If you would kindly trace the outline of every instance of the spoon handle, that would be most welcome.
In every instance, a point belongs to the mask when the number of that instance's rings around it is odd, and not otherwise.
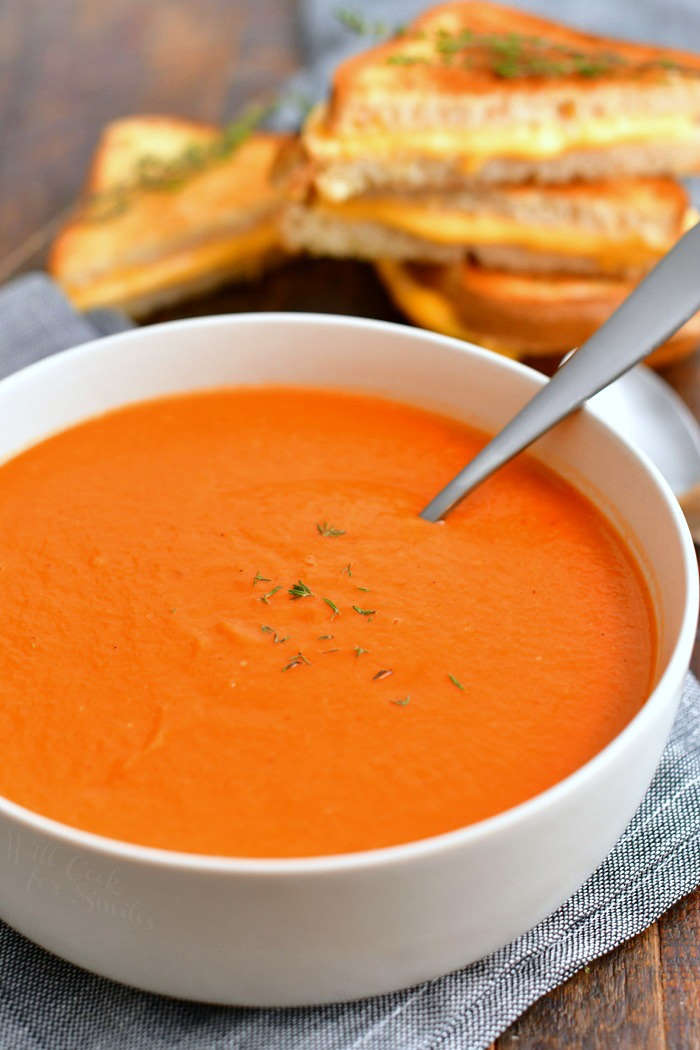
[[[684,324],[700,307],[700,223],[697,223],[658,263],[600,328],[565,363],[520,411],[421,512],[421,517],[432,522],[439,520],[476,486],[596,393],[634,366]]]

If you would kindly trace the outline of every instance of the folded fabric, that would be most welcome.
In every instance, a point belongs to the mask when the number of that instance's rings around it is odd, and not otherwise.
[[[29,273],[0,288],[0,376],[5,376],[49,355],[96,338],[127,329],[132,325],[125,316],[114,310],[101,309],[82,315],[75,311],[56,284],[43,273]]]

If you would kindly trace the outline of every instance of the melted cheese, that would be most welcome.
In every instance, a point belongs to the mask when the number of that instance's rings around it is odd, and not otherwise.
[[[448,297],[437,289],[421,284],[403,264],[388,260],[376,263],[376,268],[394,302],[414,323],[424,328],[485,347],[506,356],[516,358],[520,355],[516,348],[468,329],[462,321],[457,310]]]
[[[537,252],[594,257],[604,271],[628,263],[637,266],[652,260],[669,249],[672,241],[666,238],[645,236],[642,230],[623,235],[588,230],[579,226],[565,226],[531,225],[504,215],[470,212],[396,198],[357,198],[341,203],[322,202],[316,206],[320,211],[348,221],[377,222],[432,242],[470,246],[496,244],[518,246]]]
[[[542,346],[528,351],[522,342],[509,341],[491,333],[467,327],[457,306],[445,292],[422,283],[406,264],[390,260],[375,262],[375,267],[393,301],[415,325],[481,346],[507,357],[522,359],[532,355],[559,357],[563,351]],[[700,311],[666,342],[659,347],[646,359],[646,363],[655,367],[661,367],[684,357],[696,349],[700,335]],[[538,277],[530,280],[534,299],[537,289]],[[688,211],[688,223],[698,216],[695,212]],[[546,292],[548,285],[545,277],[540,288]]]
[[[95,280],[86,283],[67,285],[66,290],[74,305],[80,309],[112,304],[123,304],[185,286],[208,287],[231,277],[253,274],[262,267],[265,257],[279,246],[279,230],[276,220],[268,220],[247,231],[235,234],[223,239],[182,248],[160,259],[138,264],[118,265]]]
[[[569,150],[595,148],[634,142],[683,142],[697,139],[700,133],[695,116],[687,114],[630,114],[609,115],[590,121],[564,120],[549,125],[523,122],[512,126],[485,125],[470,129],[450,128],[423,130],[416,128],[401,130],[382,128],[367,132],[353,131],[335,136],[325,128],[323,122],[324,113],[321,108],[306,125],[305,141],[313,157],[323,161],[363,159],[369,156],[390,158],[397,154],[417,155],[442,159],[458,157],[466,169],[476,169],[492,157],[511,157],[538,160],[558,155]]]

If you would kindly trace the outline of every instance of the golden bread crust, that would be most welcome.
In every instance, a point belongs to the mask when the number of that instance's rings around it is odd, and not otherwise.
[[[80,308],[106,304],[128,307],[132,301],[158,303],[160,291],[175,299],[174,287],[182,298],[192,289],[259,271],[266,261],[283,253],[276,223],[283,204],[283,190],[272,183],[271,175],[278,151],[287,145],[290,135],[255,131],[230,153],[189,174],[171,187],[132,188],[142,158],[164,163],[181,157],[186,150],[211,145],[220,133],[214,126],[169,117],[135,116],[113,122],[103,132],[84,187],[88,208],[79,207],[74,218],[59,232],[50,252],[49,270]],[[107,200],[106,214],[93,217],[90,202]],[[124,207],[109,208],[123,187],[126,194]]]
[[[651,65],[660,61],[671,63],[691,72],[700,72],[700,56],[682,50],[629,42],[583,32],[523,11],[483,0],[459,0],[439,5],[422,14],[408,26],[403,34],[351,58],[339,66],[334,76],[332,98],[328,118],[330,128],[338,129],[344,126],[346,102],[364,95],[369,112],[374,98],[385,92],[408,90],[451,95],[469,93],[482,94],[498,88],[508,93],[516,91],[538,92],[553,82],[553,74],[504,75],[498,71],[509,67],[492,62],[489,45],[469,47],[469,66],[456,60],[445,61],[446,52],[437,50],[436,42],[442,32],[457,40],[465,30],[477,36],[511,34],[548,43],[553,66],[562,47],[592,57],[615,55],[624,61],[610,64],[610,71],[593,76],[585,72],[556,72],[554,82],[574,84],[578,90],[589,90],[604,80],[625,80],[656,79],[660,72]],[[395,65],[392,58],[401,54],[428,60]],[[508,62],[508,52],[503,49],[503,62]]]
[[[488,270],[466,263],[450,266],[428,266],[384,261],[376,265],[379,275],[396,303],[416,324],[470,341],[517,358],[560,356],[584,342],[607,318],[634,287],[634,282],[601,278],[542,277]],[[698,312],[674,336],[647,358],[647,363],[660,367],[687,355],[700,346],[700,316]]]
[[[700,169],[700,56],[688,52],[598,37],[482,0],[446,3],[423,14],[403,34],[343,62],[336,71],[330,103],[314,108],[304,126],[303,139],[308,155],[316,163],[315,184],[328,199],[343,200],[374,186],[393,186],[464,185],[469,181],[516,182],[525,177],[546,182],[630,174],[692,174]]]

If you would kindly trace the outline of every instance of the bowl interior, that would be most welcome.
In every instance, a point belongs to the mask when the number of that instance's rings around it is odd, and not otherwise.
[[[252,314],[177,322],[120,334],[47,359],[0,383],[0,462],[62,428],[126,403],[182,391],[228,385],[278,383],[366,390],[440,411],[489,431],[497,430],[545,381],[536,372],[479,348],[406,327],[356,319],[297,314]],[[532,451],[588,495],[605,513],[631,547],[647,579],[653,599],[659,630],[657,678],[668,662],[678,638],[689,597],[687,586],[688,543],[673,498],[655,471],[604,424],[585,411],[570,418],[534,445]]]

